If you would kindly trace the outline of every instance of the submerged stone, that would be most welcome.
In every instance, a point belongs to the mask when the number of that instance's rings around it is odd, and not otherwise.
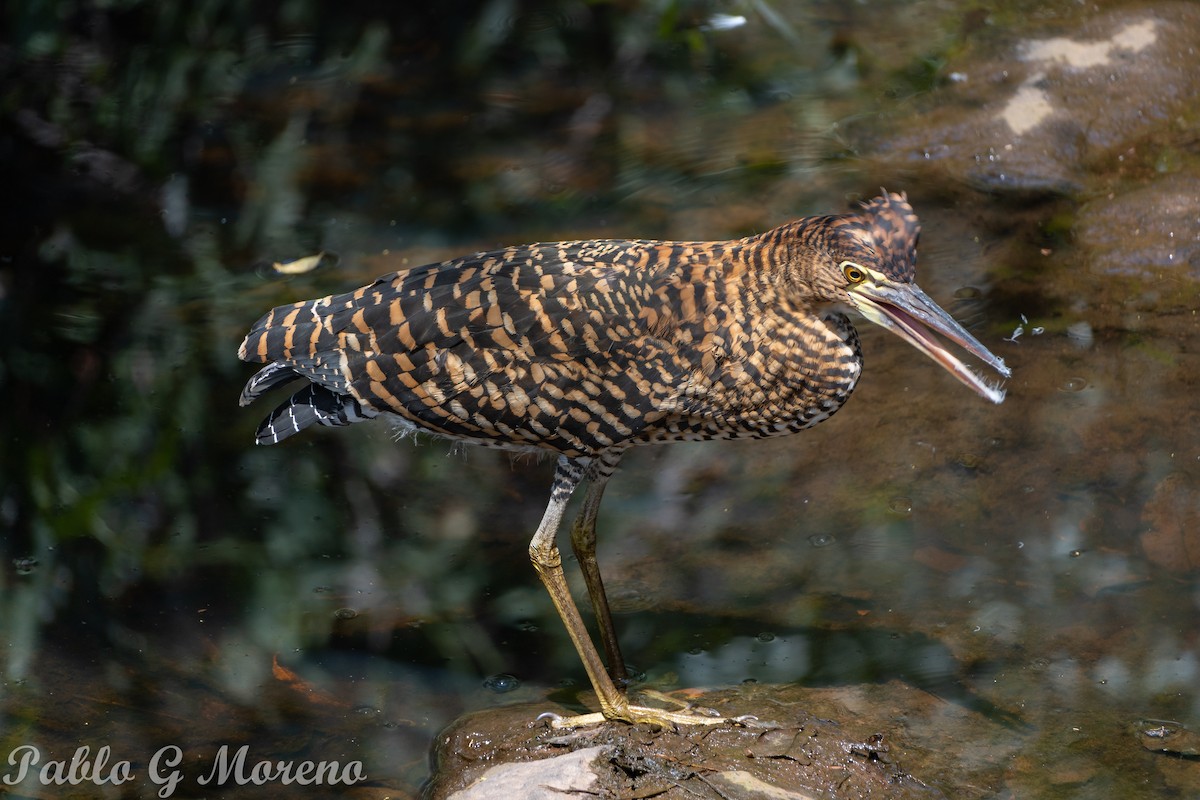
[[[1089,202],[1079,213],[1075,228],[1076,242],[1087,252],[1090,271],[1103,275],[1120,275],[1152,278],[1174,276],[1200,279],[1200,176],[1174,175],[1161,178],[1141,188]]]
[[[1088,166],[1108,158],[1189,116],[1200,87],[1200,72],[1195,69],[1200,32],[1200,7],[1182,3],[1166,3],[1101,14],[1066,28],[1031,30],[1024,36],[991,48],[971,47],[945,67],[956,78],[921,101],[921,107],[886,119],[873,131],[859,134],[861,152],[909,169],[916,165],[941,171],[946,178],[996,192],[1072,194],[1083,188]]]
[[[1185,573],[1200,569],[1200,503],[1193,480],[1187,474],[1176,472],[1167,475],[1159,483],[1143,509],[1142,518],[1144,529],[1140,537],[1142,547],[1148,559],[1162,569],[1177,573]]]

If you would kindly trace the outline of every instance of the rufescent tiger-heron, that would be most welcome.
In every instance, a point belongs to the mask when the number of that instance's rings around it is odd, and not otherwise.
[[[339,426],[385,416],[401,428],[505,449],[549,451],[558,455],[549,504],[528,548],[534,567],[556,606],[598,696],[601,712],[558,721],[563,726],[608,719],[690,725],[715,721],[698,713],[631,705],[624,691],[626,674],[595,555],[595,524],[604,489],[622,456],[633,446],[676,441],[775,437],[803,430],[828,418],[848,399],[862,366],[859,337],[843,311],[849,309],[902,337],[983,397],[999,404],[1005,392],[964,365],[932,332],[945,336],[1006,377],[1010,370],[913,282],[919,223],[904,194],[883,193],[854,213],[803,218],[749,238],[715,242],[592,240],[515,246],[388,274],[355,291],[273,308],[255,324],[239,349],[240,359],[267,364],[248,381],[240,405],[295,379],[307,382],[259,425],[256,443],[275,444],[311,425]],[[583,480],[591,481],[570,536],[588,590],[608,666],[607,672],[568,589],[556,539],[569,499]]]

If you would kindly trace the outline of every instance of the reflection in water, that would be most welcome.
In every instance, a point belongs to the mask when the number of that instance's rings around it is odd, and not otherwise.
[[[1074,200],[983,198],[934,173],[856,161],[840,137],[857,119],[937,84],[937,65],[994,25],[924,2],[904,9],[770,5],[807,47],[798,49],[757,11],[729,30],[685,11],[572,4],[536,16],[511,3],[489,3],[476,15],[402,7],[377,20],[301,2],[281,17],[231,2],[183,10],[152,3],[62,20],[22,7],[11,11],[10,97],[1,129],[14,202],[0,221],[0,388],[7,404],[0,441],[0,616],[5,740],[68,757],[81,742],[139,761],[172,742],[202,763],[222,745],[249,744],[261,758],[359,758],[378,785],[412,793],[426,773],[429,741],[460,712],[516,701],[574,700],[583,679],[524,553],[549,482],[550,465],[355,429],[267,450],[250,445],[256,418],[238,415],[236,345],[246,323],[271,304],[338,291],[390,270],[497,244],[609,235],[704,239],[752,233],[798,215],[843,210],[852,193],[906,188],[926,223],[920,263],[927,290],[1000,351],[1016,375],[1005,406],[984,409],[896,342],[863,330],[867,372],[847,408],[803,440],[637,452],[612,483],[601,522],[601,554],[628,654],[657,687],[781,683],[842,686],[901,679],[962,707],[1020,719],[994,751],[1016,753],[1010,784],[1082,796],[1161,796],[1166,785],[1195,794],[1191,765],[1189,740],[1200,706],[1195,619],[1199,607],[1193,333],[1195,293],[1188,279],[1091,272],[1070,234]],[[325,252],[339,263],[283,276],[268,267]]]

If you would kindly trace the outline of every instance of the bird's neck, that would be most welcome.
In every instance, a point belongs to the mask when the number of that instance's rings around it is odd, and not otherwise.
[[[794,304],[802,306],[815,306],[811,289],[803,279],[805,270],[814,262],[817,254],[822,248],[820,218],[806,218],[785,224],[760,234],[727,243],[727,255],[721,262],[726,282],[735,285],[741,289],[774,299],[786,297]]]

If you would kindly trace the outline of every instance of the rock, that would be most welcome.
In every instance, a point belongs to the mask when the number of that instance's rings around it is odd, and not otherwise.
[[[942,171],[945,177],[993,192],[1072,194],[1082,189],[1088,165],[1118,156],[1123,150],[1192,115],[1193,99],[1200,91],[1200,72],[1194,68],[1200,36],[1200,8],[1192,4],[1165,3],[1132,10],[1120,10],[1097,15],[1066,31],[1038,31],[984,51],[984,45],[969,47],[945,67],[951,82],[928,96],[916,113],[887,119],[873,132],[866,132],[858,139],[862,152],[906,168],[920,165]]]
[[[593,794],[599,779],[592,765],[608,748],[596,746],[552,757],[529,762],[500,764],[492,767],[466,788],[449,795],[448,800],[509,800],[514,797],[528,800],[559,800],[565,796],[585,796]]]
[[[1200,176],[1174,175],[1162,178],[1142,188],[1090,202],[1078,214],[1075,226],[1076,241],[1087,253],[1091,271],[1098,274],[1156,278],[1169,275],[1200,279]]]
[[[1173,473],[1162,479],[1143,509],[1142,522],[1146,529],[1141,535],[1141,544],[1147,558],[1153,563],[1171,572],[1184,573],[1200,568],[1200,505],[1194,482],[1182,473]]]
[[[718,790],[721,797],[731,800],[818,800],[818,795],[804,790],[793,791],[773,786],[759,779],[749,772],[738,770],[717,773],[707,778],[706,782]]]
[[[745,685],[688,696],[699,704],[731,715],[751,714],[740,722],[672,729],[616,722],[555,731],[535,718],[553,704],[515,705],[480,711],[455,721],[437,740],[434,776],[422,795],[429,800],[466,800],[576,796],[599,797],[654,797],[660,800],[730,799],[749,800],[791,800],[886,797],[890,800],[937,800],[950,796],[963,800],[994,796],[1017,743],[1009,729],[984,713],[974,712],[894,681],[890,684],[843,688],[811,689],[790,685]],[[972,742],[976,755],[964,760],[959,743]]]

